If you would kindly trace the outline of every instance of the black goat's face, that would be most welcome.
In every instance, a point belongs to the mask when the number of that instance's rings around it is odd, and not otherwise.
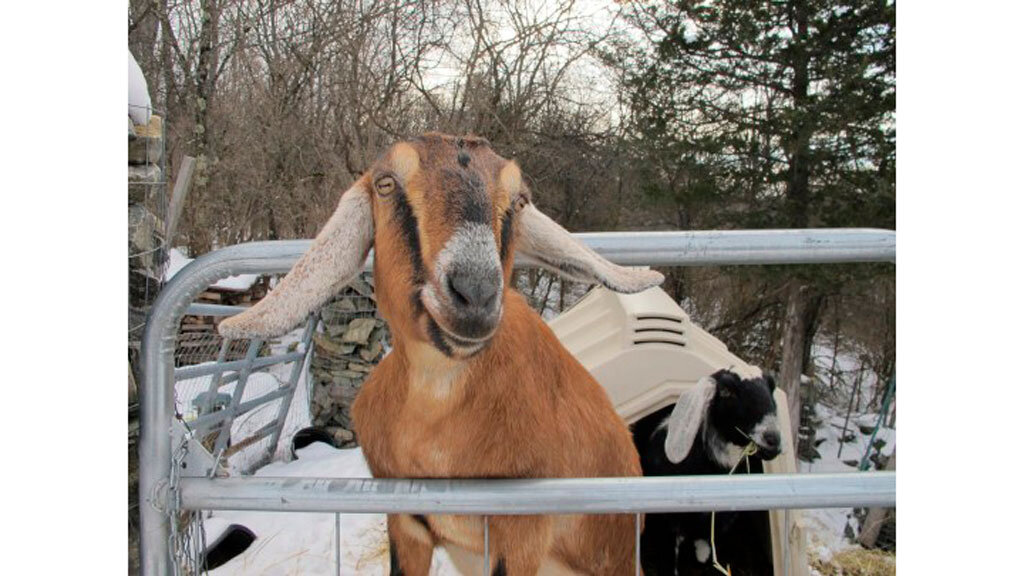
[[[773,460],[781,451],[781,438],[775,402],[773,396],[775,385],[771,376],[743,379],[729,370],[722,370],[712,375],[716,383],[716,392],[709,408],[708,418],[722,439],[734,445],[742,447],[748,445],[752,440],[757,446],[757,456],[764,460]]]
[[[708,377],[701,378],[697,384],[683,393],[666,421],[665,452],[670,462],[678,464],[686,459],[699,435],[712,459],[727,469],[737,463],[743,448],[753,441],[757,447],[757,457],[769,461],[781,452],[781,441],[774,397],[774,382],[769,376],[745,379],[728,370],[721,370]]]

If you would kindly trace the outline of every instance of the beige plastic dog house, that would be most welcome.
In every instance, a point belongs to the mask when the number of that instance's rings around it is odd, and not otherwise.
[[[724,344],[693,323],[683,310],[661,288],[652,288],[638,294],[624,295],[597,287],[574,306],[551,321],[549,325],[561,341],[606,389],[619,414],[630,424],[676,401],[680,394],[702,378],[720,369],[729,368],[744,377],[759,376],[760,371],[729,352]],[[776,575],[805,576],[809,574],[804,536],[796,521],[796,513],[790,513],[790,526],[787,531],[783,511],[771,511],[770,515],[774,571]],[[784,453],[764,465],[765,473],[796,473],[795,455],[785,392],[777,388],[775,393]],[[783,543],[785,537],[789,537],[789,570],[785,570],[785,553]]]

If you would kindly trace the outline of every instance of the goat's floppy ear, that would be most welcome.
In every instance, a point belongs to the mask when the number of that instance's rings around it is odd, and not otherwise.
[[[695,386],[681,395],[667,421],[667,433],[665,441],[665,453],[671,462],[677,464],[683,461],[689,453],[705,418],[705,414],[716,391],[717,385],[715,380],[709,376],[700,379]]]
[[[269,294],[253,307],[220,323],[218,332],[226,338],[276,337],[293,328],[332,297],[361,271],[373,242],[373,219],[368,180],[365,176],[343,194],[336,210],[316,238],[312,246]]]
[[[599,283],[616,292],[630,294],[639,292],[662,283],[665,277],[655,270],[622,267],[610,262],[576,239],[566,230],[529,203],[522,208],[519,223],[521,232],[517,249],[537,260],[539,264],[571,280],[589,283]]]

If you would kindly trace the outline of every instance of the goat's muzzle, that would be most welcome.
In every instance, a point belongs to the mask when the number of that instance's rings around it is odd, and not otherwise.
[[[762,460],[772,460],[782,452],[782,447],[781,440],[776,430],[776,433],[765,433],[764,439],[758,445],[758,453],[761,457]]]
[[[443,286],[446,304],[443,318],[435,318],[450,336],[468,343],[480,343],[486,341],[493,335],[501,316],[501,293],[503,289],[503,280],[500,267],[481,266],[476,262],[457,262],[445,274]]]
[[[758,449],[757,453],[762,460],[769,461],[773,459],[781,453],[782,449],[782,442],[777,415],[773,411],[763,418],[753,429],[750,437],[756,444]]]
[[[758,450],[758,454],[762,460],[769,461],[778,456],[782,450],[780,433],[776,430],[768,430],[756,438],[756,442]]]
[[[426,308],[443,333],[444,339],[453,348],[470,351],[481,348],[494,334],[501,318],[502,306],[502,293],[504,288],[503,273],[493,234],[487,226],[470,226],[461,228],[446,245],[436,262],[434,283],[425,291]]]

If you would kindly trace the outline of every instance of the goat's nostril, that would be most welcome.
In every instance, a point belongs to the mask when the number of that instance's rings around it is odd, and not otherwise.
[[[497,297],[497,293],[495,292],[487,299],[483,306],[486,309],[492,309],[494,305],[495,301]]]
[[[468,298],[461,292],[458,285],[453,276],[449,276],[448,281],[448,287],[457,304],[463,306],[467,305],[469,302]]]

